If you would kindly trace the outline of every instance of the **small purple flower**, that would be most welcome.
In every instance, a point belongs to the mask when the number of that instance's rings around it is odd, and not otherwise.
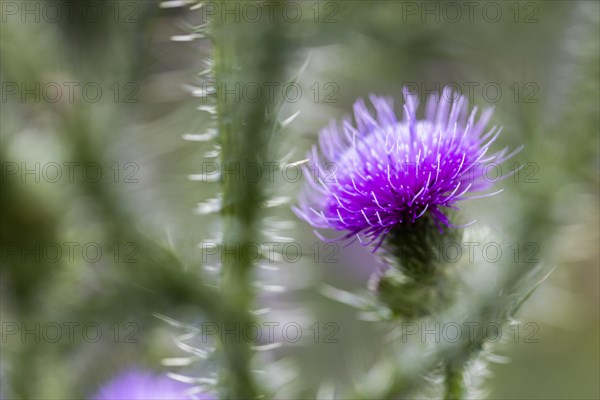
[[[119,375],[103,386],[100,389],[92,399],[95,400],[188,400],[192,399],[211,400],[215,400],[217,397],[206,393],[196,393],[192,394],[193,386],[171,379],[164,375],[157,375],[144,371],[133,369],[125,372]]]
[[[300,196],[298,207],[293,207],[296,214],[314,227],[347,232],[344,236],[334,240],[346,240],[355,236],[362,242],[370,243],[379,239],[376,249],[392,229],[400,224],[412,224],[427,213],[431,216],[440,230],[442,225],[454,227],[443,210],[448,208],[455,209],[458,201],[496,194],[470,195],[487,190],[495,183],[486,178],[486,167],[491,163],[500,164],[513,155],[506,155],[507,149],[486,156],[491,145],[502,131],[494,127],[486,131],[493,110],[487,108],[476,121],[477,107],[469,114],[465,97],[453,96],[450,89],[446,88],[438,102],[437,96],[431,96],[427,102],[424,120],[416,120],[418,99],[405,89],[404,118],[398,122],[390,99],[371,95],[370,99],[376,114],[370,112],[361,98],[354,105],[355,126],[347,117],[340,126],[334,121],[319,133],[319,152],[316,145],[308,155],[310,169],[304,168],[305,176],[314,176],[305,186]]]

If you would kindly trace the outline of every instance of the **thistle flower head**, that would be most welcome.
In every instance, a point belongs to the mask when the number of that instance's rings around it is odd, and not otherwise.
[[[370,112],[361,98],[354,105],[354,125],[346,118],[340,126],[334,121],[320,132],[318,149],[315,145],[309,155],[311,172],[305,167],[305,176],[310,176],[300,196],[298,207],[293,208],[296,214],[314,227],[346,232],[343,236],[335,240],[357,237],[360,241],[367,244],[378,240],[377,249],[389,231],[399,225],[409,225],[426,215],[431,216],[440,230],[442,226],[455,227],[448,218],[447,209],[455,209],[459,201],[471,198],[494,195],[490,193],[473,195],[489,190],[494,183],[484,175],[490,163],[501,163],[512,155],[506,155],[506,149],[491,155],[488,151],[502,129],[487,127],[493,111],[489,108],[477,117],[477,106],[469,113],[467,101],[463,96],[455,96],[447,87],[441,97],[431,96],[427,102],[424,120],[416,119],[418,99],[405,89],[404,115],[401,121],[396,117],[391,99],[370,95],[375,114]]]

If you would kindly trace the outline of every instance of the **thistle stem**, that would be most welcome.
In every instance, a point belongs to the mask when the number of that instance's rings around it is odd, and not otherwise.
[[[386,271],[379,281],[377,289],[380,300],[387,305],[396,317],[407,319],[412,319],[424,317],[447,306],[452,300],[451,279],[442,251],[447,243],[459,243],[462,236],[462,231],[458,229],[442,233],[438,229],[431,217],[425,216],[410,226],[399,226],[390,232],[383,245],[390,268]]]
[[[463,379],[463,367],[452,364],[446,364],[445,369],[445,389],[444,400],[460,400],[464,398],[465,394],[465,387]]]
[[[273,121],[272,105],[267,96],[261,96],[257,99],[247,99],[238,89],[247,85],[277,80],[283,73],[285,47],[282,43],[280,27],[277,23],[261,24],[235,21],[231,18],[215,18],[213,22],[215,79],[217,84],[217,120],[221,150],[222,190],[223,248],[227,249],[222,255],[221,290],[231,314],[224,322],[224,329],[242,329],[254,321],[250,311],[254,306],[253,272],[256,260],[249,258],[245,251],[250,246],[256,246],[261,237],[262,208],[267,198],[265,180],[248,179],[242,172],[270,161],[269,144]],[[220,398],[257,398],[260,392],[251,372],[253,351],[250,343],[244,340],[223,340],[221,346],[224,362],[220,378]]]
[[[226,300],[228,310],[238,310],[238,315],[223,322],[224,328],[235,329],[242,324],[253,321],[248,312],[252,305],[253,294],[251,289],[250,274],[253,264],[245,257],[241,257],[237,250],[243,247],[252,237],[257,235],[256,228],[257,216],[255,211],[259,208],[261,188],[238,180],[236,176],[225,174],[223,181],[223,203],[221,214],[224,220],[223,227],[223,248],[234,249],[235,254],[228,253],[222,260],[221,290]],[[241,340],[224,340],[220,345],[224,360],[224,365],[220,374],[221,398],[257,398],[258,391],[251,373],[252,350],[249,344]],[[218,127],[222,151],[221,158],[223,165],[237,165],[241,170],[239,163],[253,148],[249,146],[243,132],[240,128],[242,116],[235,112],[235,105],[225,97],[217,94],[217,105]],[[235,48],[235,36],[219,35],[219,29],[224,29],[222,21],[216,20],[215,25],[216,40],[214,49],[215,63],[215,79],[219,85],[229,85],[234,82]],[[260,136],[260,128],[252,133]]]

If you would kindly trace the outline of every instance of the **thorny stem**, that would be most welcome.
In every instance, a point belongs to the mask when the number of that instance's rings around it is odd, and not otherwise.
[[[445,391],[444,400],[460,400],[464,398],[464,394],[465,390],[463,379],[463,367],[447,363],[445,367]]]
[[[428,316],[439,312],[448,307],[452,301],[451,288],[452,284],[447,264],[445,265],[441,251],[446,243],[460,240],[462,236],[462,230],[457,229],[449,232],[440,232],[432,218],[426,216],[409,226],[399,226],[390,233],[384,245],[391,268],[380,278],[377,289],[380,300],[386,304],[397,318],[412,320]],[[448,360],[444,362],[445,374],[445,400],[451,400],[462,399],[464,395],[463,372],[462,364]]]
[[[261,209],[266,199],[265,186],[262,181],[245,179],[241,173],[248,166],[262,165],[269,157],[268,149],[272,120],[267,96],[260,96],[258,101],[248,101],[236,91],[247,83],[272,81],[282,75],[285,53],[277,23],[255,24],[215,18],[213,22],[215,75],[217,86],[217,114],[223,176],[222,183],[223,248],[227,250],[222,258],[221,290],[229,307],[238,311],[237,317],[225,322],[232,327],[251,323],[253,319],[249,311],[253,307],[254,297],[252,274],[255,261],[248,258],[241,250],[260,239]],[[240,398],[249,399],[258,397],[259,391],[251,373],[251,363],[253,352],[250,344],[242,340],[225,340],[221,343],[225,364],[221,372],[219,384],[222,398]]]

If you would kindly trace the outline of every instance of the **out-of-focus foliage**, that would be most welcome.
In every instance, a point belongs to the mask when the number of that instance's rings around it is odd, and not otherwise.
[[[192,97],[186,87],[197,83],[211,56],[211,41],[171,41],[172,35],[183,35],[208,17],[200,10],[160,7],[157,1],[98,2],[105,18],[91,20],[64,1],[55,3],[64,11],[59,21],[12,13],[7,3],[22,7],[22,2],[3,1],[0,46],[2,88],[0,154],[2,168],[0,200],[2,360],[0,374],[1,398],[69,398],[87,396],[118,370],[134,364],[158,369],[163,359],[182,353],[172,342],[173,329],[152,314],[161,314],[187,322],[201,322],[201,308],[191,302],[196,281],[202,286],[196,299],[210,306],[212,292],[198,243],[214,238],[221,229],[219,218],[195,214],[197,203],[217,196],[220,187],[186,179],[201,170],[214,143],[182,141],[184,133],[202,133],[211,126],[208,114],[197,110],[202,100]],[[421,97],[448,84],[457,84],[475,105],[495,105],[494,123],[505,126],[497,146],[525,147],[510,163],[526,167],[501,183],[505,192],[491,199],[471,201],[462,211],[510,242],[535,244],[533,257],[555,270],[516,315],[523,326],[537,327],[497,345],[494,352],[507,356],[510,364],[491,363],[493,378],[486,385],[491,398],[598,398],[599,352],[599,169],[600,7],[595,1],[499,2],[502,15],[496,23],[482,17],[483,2],[475,9],[472,22],[461,4],[462,17],[453,23],[437,1],[438,17],[420,14],[426,3],[393,1],[316,2],[318,19],[305,4],[301,20],[282,24],[277,41],[259,40],[251,44],[259,57],[270,43],[286,43],[281,52],[291,78],[309,59],[298,81],[304,92],[298,101],[284,103],[282,115],[301,114],[277,139],[295,162],[315,143],[318,130],[332,119],[347,115],[355,98],[374,93],[400,98],[403,85],[417,91]],[[380,263],[365,247],[339,248],[335,263],[315,262],[310,256],[284,266],[268,279],[274,284],[296,285],[296,290],[274,295],[259,294],[259,301],[281,310],[272,320],[335,322],[339,343],[318,343],[280,348],[274,370],[293,360],[292,385],[309,398],[325,392],[328,384],[347,386],[384,356],[387,331],[369,322],[356,320],[356,310],[328,299],[321,293],[323,284],[350,290],[363,289]],[[34,341],[35,334],[22,336],[22,324],[30,328],[37,324],[61,324],[78,323],[73,339]],[[63,177],[56,182],[20,172],[24,165],[31,170],[36,165],[61,164]],[[307,225],[299,224],[280,233],[292,237],[305,250],[318,241]],[[36,247],[58,242],[64,254],[55,262],[35,258]],[[40,89],[24,96],[21,90],[51,83],[62,87],[62,99],[49,102]],[[80,254],[82,245],[96,242],[104,252],[99,261],[91,262]],[[85,163],[99,164],[103,178],[94,183],[81,174]],[[98,342],[85,338],[79,328],[87,323],[97,324],[103,330]],[[277,192],[294,197],[301,183],[276,182]],[[91,82],[102,89],[102,96],[93,101],[80,89]],[[279,208],[271,221],[296,219],[287,208]],[[79,163],[71,180],[63,163]],[[80,243],[71,260],[66,242]],[[74,100],[68,99],[68,82],[75,82]],[[20,332],[8,335],[9,325]]]

